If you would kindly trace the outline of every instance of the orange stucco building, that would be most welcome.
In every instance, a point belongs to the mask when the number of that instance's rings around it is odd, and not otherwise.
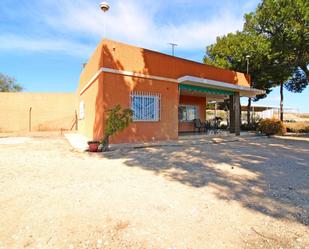
[[[179,132],[194,131],[192,119],[198,118],[204,121],[206,113],[206,102],[212,100],[222,100],[226,98],[231,98],[231,131],[239,134],[239,96],[254,96],[264,92],[250,87],[250,77],[242,73],[223,69],[187,60],[109,40],[103,40],[95,50],[80,76],[80,81],[77,91],[78,110],[79,114],[78,125],[79,132],[91,139],[101,139],[104,134],[104,126],[107,116],[107,110],[119,104],[123,107],[128,107],[134,110],[133,121],[128,128],[113,137],[111,143],[139,142],[159,140],[177,139]]]

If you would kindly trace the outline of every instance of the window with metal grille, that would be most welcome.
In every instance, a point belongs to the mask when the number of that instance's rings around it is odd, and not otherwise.
[[[160,106],[161,98],[160,94],[156,94],[150,93],[132,92],[131,95],[131,108],[133,111],[133,121],[159,121],[160,119]]]

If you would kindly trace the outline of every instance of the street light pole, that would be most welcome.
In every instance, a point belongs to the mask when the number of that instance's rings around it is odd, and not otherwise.
[[[247,76],[249,73],[249,59],[251,56],[250,55],[246,55],[247,69],[246,74],[247,72]]]
[[[110,7],[108,3],[106,2],[101,2],[100,5],[100,9],[105,13],[106,12],[110,9]],[[106,38],[106,17],[104,13],[104,15],[104,21],[103,32],[104,32],[103,36],[105,36],[102,38]]]

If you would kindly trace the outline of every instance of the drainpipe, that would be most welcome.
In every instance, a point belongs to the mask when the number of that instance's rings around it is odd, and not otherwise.
[[[29,110],[29,132],[31,132],[31,117],[32,107],[30,107]]]
[[[75,129],[77,132],[78,128],[78,117],[76,109],[75,111]]]

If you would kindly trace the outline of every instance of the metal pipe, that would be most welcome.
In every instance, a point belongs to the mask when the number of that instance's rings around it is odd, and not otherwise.
[[[29,132],[31,132],[31,119],[32,111],[32,107],[30,107],[29,110]]]
[[[75,129],[77,132],[78,128],[78,117],[76,109],[75,111]]]
[[[214,109],[214,115],[216,119],[217,116],[217,102],[215,100]]]

